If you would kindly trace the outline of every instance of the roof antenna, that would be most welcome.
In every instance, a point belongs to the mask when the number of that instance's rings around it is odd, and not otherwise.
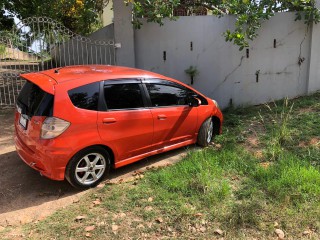
[[[54,73],[57,73],[58,74],[60,69],[64,68],[62,67],[56,69],[55,68]]]

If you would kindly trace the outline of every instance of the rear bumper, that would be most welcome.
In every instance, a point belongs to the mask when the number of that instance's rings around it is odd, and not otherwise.
[[[27,165],[36,170],[40,172],[40,174],[50,179],[55,180],[64,180],[65,176],[65,171],[66,165],[69,159],[69,157],[64,153],[58,150],[43,147],[39,150],[34,151],[21,141],[21,139],[16,135],[14,139],[17,152],[20,157]]]

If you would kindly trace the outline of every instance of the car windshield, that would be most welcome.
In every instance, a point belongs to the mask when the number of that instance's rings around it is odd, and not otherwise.
[[[21,113],[26,115],[30,117],[35,116],[52,116],[53,108],[53,102],[54,96],[42,90],[40,87],[29,81],[26,81],[26,82],[21,91],[19,94],[17,101],[17,105],[21,108]]]

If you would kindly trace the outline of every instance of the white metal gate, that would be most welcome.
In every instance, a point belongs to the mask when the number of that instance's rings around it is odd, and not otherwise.
[[[95,40],[75,34],[60,23],[52,19],[45,17],[31,17],[23,20],[15,26],[11,32],[3,32],[0,36],[0,108],[14,106],[16,97],[24,84],[19,75],[26,72],[34,72],[57,67],[62,67],[68,65],[93,64],[104,64],[115,65],[115,51],[113,39],[106,39],[105,41]]]

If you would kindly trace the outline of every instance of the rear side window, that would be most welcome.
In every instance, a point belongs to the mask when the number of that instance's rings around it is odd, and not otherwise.
[[[98,107],[99,93],[99,87],[100,83],[98,82],[94,82],[96,83],[93,83],[81,86],[68,91],[68,94],[74,106],[78,107],[79,108],[90,110],[94,110],[96,111]]]
[[[126,84],[109,84],[104,87],[104,92],[107,109],[111,110],[118,109],[132,109],[144,107],[142,96],[139,84],[133,83],[130,83]]]
[[[48,117],[52,116],[53,112],[53,108],[54,96],[42,90],[40,87],[29,81],[26,81],[26,82],[18,96],[17,100],[17,104],[21,109],[21,113],[26,115],[30,117],[35,116],[48,116]]]

